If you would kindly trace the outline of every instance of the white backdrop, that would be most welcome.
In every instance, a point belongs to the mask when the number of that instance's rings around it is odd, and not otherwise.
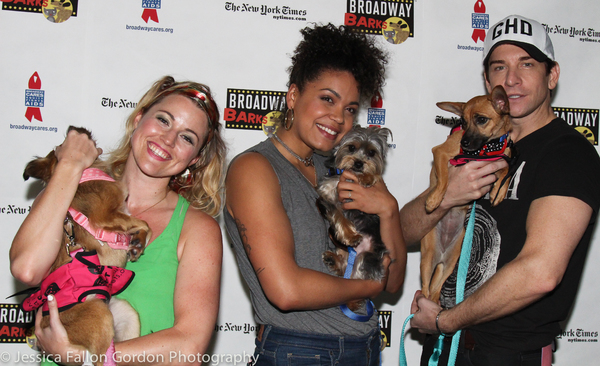
[[[270,95],[285,91],[290,55],[300,38],[298,30],[313,22],[354,23],[359,31],[373,33],[392,57],[383,96],[384,124],[394,132],[385,178],[389,188],[402,206],[427,187],[432,147],[445,139],[448,129],[435,123],[436,116],[452,117],[434,106],[439,100],[464,101],[484,91],[481,62],[483,42],[474,37],[473,18],[485,33],[490,25],[514,12],[538,20],[548,27],[562,72],[553,104],[558,111],[597,141],[600,69],[600,3],[595,0],[530,0],[388,1],[250,0],[242,2],[195,0],[141,0],[70,1],[76,11],[69,17],[66,9],[48,17],[42,15],[43,0],[4,0],[0,15],[0,110],[2,114],[0,141],[5,157],[0,174],[0,279],[4,298],[21,289],[9,272],[8,250],[14,235],[40,186],[33,182],[22,182],[23,167],[35,155],[44,155],[63,140],[68,124],[90,127],[102,148],[111,149],[123,133],[123,122],[145,90],[158,78],[169,73],[177,79],[190,79],[210,85],[228,126],[223,133],[229,147],[229,158],[264,139],[260,123],[248,123],[251,114],[264,116],[271,109],[261,106],[238,106],[227,96]],[[211,352],[213,364],[233,364],[252,353],[255,325],[248,296],[223,228],[225,236],[221,308]],[[600,270],[594,263],[600,259],[597,235],[591,247],[577,302],[560,338],[554,360],[558,365],[593,365],[600,352],[598,341],[600,320],[594,307],[599,302],[598,285]],[[390,346],[383,351],[383,365],[397,365],[402,323],[409,313],[411,298],[419,286],[419,253],[413,250],[409,255],[406,281],[401,294],[379,296],[375,303],[384,313],[379,320],[389,335]],[[31,316],[20,312],[13,297],[0,304],[0,364],[13,365],[31,363],[24,355],[35,355],[24,342],[22,329]],[[408,26],[409,38],[399,44],[388,43],[380,31],[381,21],[395,16]],[[409,365],[418,365],[421,336],[410,331],[405,342]],[[38,105],[41,117],[29,120],[25,113]],[[365,109],[359,117],[364,126],[369,115]]]

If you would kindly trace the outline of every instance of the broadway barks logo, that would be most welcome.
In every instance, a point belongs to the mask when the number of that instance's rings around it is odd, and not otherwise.
[[[382,345],[386,347],[391,347],[392,323],[392,311],[388,311],[378,310],[378,318],[381,335],[382,341]]]
[[[27,330],[34,325],[34,312],[25,312],[18,304],[0,304],[0,343],[26,343]]]
[[[270,91],[239,89],[228,89],[226,107],[223,114],[226,128],[231,129],[239,129],[262,130],[266,133],[275,131],[273,126],[283,117],[281,111],[285,110],[286,102],[285,97],[287,92],[279,91]],[[274,130],[268,131],[272,128]]]
[[[55,23],[61,23],[72,17],[76,17],[78,8],[78,0],[0,0],[2,3],[2,10],[32,13],[42,13],[48,21]]]
[[[594,145],[598,145],[598,132],[599,130],[598,123],[599,109],[593,109],[571,108],[557,107],[553,107],[554,114],[567,122],[572,127],[583,135]]]
[[[399,44],[414,36],[413,32],[414,24],[414,5],[412,0],[347,0],[347,10],[345,17],[344,24],[354,31],[371,34],[378,34],[383,35],[386,41],[393,44]]]

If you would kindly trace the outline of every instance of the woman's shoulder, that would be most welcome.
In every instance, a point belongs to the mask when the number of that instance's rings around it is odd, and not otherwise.
[[[184,223],[183,230],[189,229],[212,230],[220,230],[219,225],[216,219],[200,209],[196,208],[190,205],[187,210]]]
[[[199,209],[190,206],[187,211],[186,214],[180,237],[179,244],[181,250],[186,247],[192,246],[195,247],[198,245],[206,250],[212,248],[219,251],[222,246],[222,238],[221,229],[216,219]]]
[[[252,151],[248,151],[239,155],[230,163],[226,180],[226,184],[229,185],[233,182],[238,182],[239,180],[243,180],[250,184],[262,182],[276,177],[273,167],[267,158],[263,155],[257,152]]]

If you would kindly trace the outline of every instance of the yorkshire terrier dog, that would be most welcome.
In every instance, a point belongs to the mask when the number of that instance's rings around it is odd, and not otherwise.
[[[72,344],[82,346],[96,356],[105,354],[112,340],[121,341],[139,336],[140,327],[138,314],[127,301],[110,297],[125,289],[133,278],[133,273],[123,268],[128,260],[136,261],[142,253],[152,233],[146,222],[128,215],[123,207],[126,195],[120,184],[101,170],[100,162],[96,161],[92,167],[85,170],[65,220],[62,246],[48,276],[42,281],[39,290],[23,301],[23,308],[33,310],[43,306],[44,314],[41,324],[42,329],[49,326],[47,296],[51,294],[56,298],[60,313],[60,317]],[[27,164],[23,176],[26,181],[31,176],[46,183],[50,180],[58,161],[52,150],[46,157],[34,159]],[[91,137],[91,133],[85,129],[70,126],[68,131],[75,130]]]
[[[364,187],[372,186],[382,179],[388,145],[387,140],[392,132],[386,128],[373,127],[365,128],[356,125],[352,130],[345,135],[326,164],[329,169],[329,175],[320,182],[317,190],[320,196],[317,200],[317,205],[321,213],[330,223],[330,232],[333,240],[339,247],[334,251],[326,251],[323,255],[323,260],[330,270],[340,276],[344,275],[348,260],[348,250],[342,246],[353,247],[356,251],[355,263],[351,278],[376,280],[380,281],[384,276],[384,270],[382,260],[387,251],[380,235],[380,225],[379,216],[372,214],[367,214],[358,210],[343,210],[339,201],[337,187],[340,175],[345,170],[351,171],[357,176],[359,184]],[[355,310],[361,303],[347,305],[351,310]]]

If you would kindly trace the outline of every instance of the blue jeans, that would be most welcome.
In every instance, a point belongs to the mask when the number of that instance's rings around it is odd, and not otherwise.
[[[305,333],[273,327],[266,325],[261,337],[255,340],[256,347],[254,355],[255,366],[270,365],[309,365],[378,366],[380,358],[380,332],[377,328],[364,336],[339,336]]]

